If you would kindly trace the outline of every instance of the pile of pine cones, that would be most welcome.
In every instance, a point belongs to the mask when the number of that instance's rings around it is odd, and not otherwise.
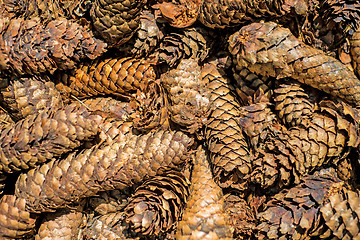
[[[110,239],[200,239],[360,239],[360,176],[356,171],[360,166],[360,79],[360,4],[358,0],[74,0],[0,0],[0,239],[67,239],[71,240]]]

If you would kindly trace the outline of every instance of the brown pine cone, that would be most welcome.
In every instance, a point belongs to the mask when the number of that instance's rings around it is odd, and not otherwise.
[[[354,70],[358,77],[360,76],[360,26],[350,39],[350,51],[352,60],[352,64],[354,68]]]
[[[233,88],[229,79],[225,77],[225,73],[221,70],[211,63],[206,63],[201,72],[202,81],[206,83],[206,88],[209,89],[211,109],[205,129],[205,139],[207,143],[214,174],[214,179],[218,185],[224,188],[231,188],[243,191],[248,188],[244,185],[246,182],[244,178],[251,172],[251,156],[249,151],[249,147],[237,119],[240,115],[240,107]]]
[[[170,231],[175,229],[178,220],[182,213],[189,195],[189,188],[190,182],[181,172],[175,171],[168,171],[163,174],[155,177],[145,182],[135,190],[135,191],[124,210],[125,214],[125,221],[130,225],[130,229],[141,236],[149,238],[153,236],[155,237],[159,237]]]
[[[357,106],[360,105],[360,80],[356,77],[352,71],[339,61],[325,54],[321,51],[306,45],[293,36],[289,30],[273,22],[255,23],[246,26],[231,36],[229,40],[229,49],[236,59],[238,65],[244,66],[254,73],[266,76],[270,76],[279,78],[290,77],[300,82],[321,90],[334,96],[339,97]]]
[[[81,145],[83,141],[91,140],[99,131],[99,125],[102,119],[99,115],[90,115],[88,111],[84,108],[74,108],[68,105],[64,110],[60,110],[54,113],[49,113],[42,111],[36,115],[31,115],[15,124],[4,128],[0,134],[0,172],[5,172],[10,173],[15,171],[19,171],[35,167],[37,165],[59,156]]]
[[[155,80],[155,72],[152,66],[142,59],[126,58],[116,58],[114,59],[96,60],[91,63],[85,63],[81,65],[76,69],[69,73],[59,73],[59,74],[56,80],[56,86],[59,91],[65,94],[69,93],[77,97],[82,97],[80,98],[102,95],[112,94],[114,95],[129,96],[145,86],[146,82],[150,80]]]
[[[19,18],[11,20],[8,26],[0,36],[0,55],[3,59],[0,63],[0,70],[10,75],[37,74],[48,72],[52,73],[57,69],[65,70],[74,68],[76,63],[82,59],[86,58],[93,59],[103,54],[106,49],[106,44],[92,36],[91,32],[87,29],[74,22],[61,18],[51,21],[46,24],[42,24],[39,18],[35,18],[28,20]]]
[[[136,31],[139,27],[139,23],[140,13],[143,7],[147,0],[132,0],[128,1],[122,0],[104,0],[106,1],[95,0],[91,9],[90,13],[93,23],[94,28],[103,39],[110,45],[120,45],[128,41]]]
[[[176,240],[191,239],[232,239],[233,230],[230,224],[229,216],[224,209],[224,197],[221,189],[214,181],[208,161],[208,154],[200,145],[193,157],[194,164],[191,181],[190,194],[187,204],[182,216],[182,220],[179,221],[176,236]]]
[[[201,70],[197,61],[193,59],[183,59],[176,69],[172,69],[161,76],[161,82],[166,90],[170,101],[170,105],[169,109],[171,120],[182,127],[186,131],[193,133],[195,132],[203,126],[209,113],[209,93],[205,87],[205,84],[202,80],[200,74]]]
[[[188,150],[193,140],[182,132],[164,131],[159,131],[139,136],[134,135],[126,136],[126,132],[123,133],[123,137],[109,143],[105,143],[82,151],[78,153],[72,153],[67,158],[60,161],[52,161],[32,170],[25,174],[21,174],[16,184],[15,191],[16,196],[22,196],[27,199],[27,209],[33,212],[51,211],[77,202],[82,198],[94,196],[100,191],[104,191],[116,189],[123,189],[157,174],[167,168],[175,168],[184,163],[187,158]]]
[[[0,108],[0,130],[3,130],[1,129],[8,127],[6,126],[13,125],[14,123],[14,122],[11,117],[10,114],[1,107]]]
[[[105,215],[110,213],[114,213],[122,210],[127,205],[128,201],[129,195],[128,191],[122,191],[115,189],[116,190],[106,191],[98,193],[98,196],[92,197],[91,196],[88,200],[89,207],[97,214],[101,215]]]
[[[11,239],[20,238],[32,235],[34,231],[37,216],[29,213],[26,209],[26,199],[18,198],[12,195],[3,195],[0,200],[0,239]]]

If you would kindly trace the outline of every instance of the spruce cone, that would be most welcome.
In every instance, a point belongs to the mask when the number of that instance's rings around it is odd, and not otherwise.
[[[8,113],[8,112],[4,110],[0,107],[0,130],[2,131],[3,128],[5,128],[10,125],[14,124],[14,122],[11,117]]]
[[[26,199],[18,198],[12,195],[3,195],[0,200],[0,239],[12,239],[25,237],[30,235],[34,233],[35,223],[37,217],[31,214],[25,210],[26,206]]]
[[[315,109],[314,103],[310,102],[310,97],[300,85],[296,83],[289,84],[283,84],[274,90],[274,94],[275,110],[277,112],[278,116],[286,126],[297,126],[301,124],[301,122],[310,117],[314,113]]]
[[[352,64],[354,68],[354,70],[358,77],[360,77],[360,26],[350,39],[350,51],[352,59]]]
[[[189,239],[232,239],[233,230],[230,224],[229,216],[226,213],[224,209],[224,197],[221,189],[214,181],[208,161],[207,152],[200,147],[199,146],[193,159],[194,163],[190,191],[190,196],[186,205],[186,207],[182,216],[182,220],[178,223],[178,227],[176,235],[176,240]]]
[[[80,227],[83,222],[83,213],[77,211],[73,211],[66,209],[62,209],[54,213],[46,213],[44,218],[36,235],[35,240],[51,239],[55,238],[61,240],[70,240],[77,239],[80,229]]]
[[[9,74],[23,75],[24,74],[38,74],[46,72],[52,73],[57,69],[65,70],[74,68],[76,63],[81,59],[88,58],[93,59],[104,53],[107,44],[93,37],[89,30],[76,23],[70,21],[63,18],[59,18],[49,22],[45,25],[41,24],[40,20],[36,18],[29,20],[19,18],[11,20],[9,25],[0,36],[0,55],[3,59],[0,63],[0,70],[4,71]]]
[[[114,59],[97,60],[88,64],[86,63],[81,65],[78,69],[74,70],[70,73],[60,73],[56,81],[58,90],[63,93],[70,93],[77,97],[86,97],[111,94],[115,95],[128,96],[133,93],[134,93],[139,89],[143,88],[147,81],[155,79],[155,73],[153,67],[145,61],[140,59],[126,58],[116,58]]]
[[[140,136],[132,135],[128,138],[124,132],[123,137],[109,143],[101,145],[97,145],[89,149],[84,150],[78,154],[74,153],[70,154],[67,158],[60,161],[52,161],[30,171],[26,174],[21,174],[16,184],[15,192],[16,196],[22,196],[27,199],[27,209],[33,212],[51,211],[77,202],[82,198],[95,196],[97,192],[117,189],[121,190],[136,183],[138,183],[151,176],[154,176],[165,168],[174,168],[183,163],[187,158],[188,147],[192,144],[192,139],[181,132],[163,131],[159,131]]]
[[[5,172],[9,173],[32,168],[39,164],[49,160],[73,149],[81,145],[82,141],[88,140],[94,137],[98,132],[98,126],[102,119],[99,115],[91,115],[83,108],[78,109],[70,106],[64,109],[52,114],[43,111],[36,115],[32,115],[18,122],[3,129],[0,135],[0,153],[1,157],[0,162],[0,173]]]
[[[178,124],[186,131],[193,133],[195,132],[203,126],[209,113],[209,93],[205,87],[200,75],[200,67],[196,60],[190,59],[183,59],[176,69],[171,70],[161,76],[161,82],[166,90],[167,90],[170,101],[170,105],[169,110],[171,119],[174,123]]]
[[[267,23],[254,23],[244,27],[239,31],[231,36],[229,40],[230,45],[228,50],[236,57],[238,65],[247,67],[251,71],[257,74],[279,78],[290,77],[318,89],[345,100],[360,107],[360,80],[356,77],[352,71],[339,61],[326,55],[321,51],[306,45],[294,37],[288,29],[281,27],[275,23],[269,22]]]
[[[9,111],[12,116],[16,119],[21,119],[26,117],[37,113],[42,110],[53,111],[63,108],[63,103],[60,94],[57,90],[52,82],[46,82],[40,79],[35,77],[31,78],[21,78],[14,81],[5,89],[1,90],[1,94],[0,99],[6,103],[6,107]]]
[[[136,190],[125,209],[125,220],[133,231],[143,236],[151,237],[152,236],[160,236],[174,228],[185,206],[189,193],[189,188],[190,182],[181,172],[175,171],[168,171],[163,174],[155,177],[145,182],[140,186]]]
[[[205,130],[205,137],[210,153],[210,157],[213,168],[214,175],[214,179],[222,188],[226,188],[230,187],[242,191],[246,190],[245,181],[244,177],[248,175],[251,171],[251,158],[248,145],[240,127],[236,120],[240,115],[239,109],[240,107],[229,79],[225,77],[225,73],[212,64],[204,64],[201,74],[202,81],[206,83],[206,87],[210,92],[210,98],[211,110]]]
[[[91,208],[96,213],[101,215],[105,215],[110,213],[114,213],[122,210],[126,205],[128,201],[129,192],[116,190],[101,192],[98,194],[99,196],[89,198],[88,203]]]
[[[147,0],[132,0],[128,1],[122,0],[108,0],[104,1],[98,0],[94,0],[92,8],[90,13],[93,23],[94,28],[105,41],[111,45],[120,45],[128,41],[139,27],[139,22],[140,12]]]

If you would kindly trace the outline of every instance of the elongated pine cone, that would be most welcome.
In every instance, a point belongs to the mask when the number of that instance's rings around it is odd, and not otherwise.
[[[59,91],[63,93],[69,93],[77,97],[86,97],[111,94],[115,95],[128,96],[145,86],[146,82],[150,80],[155,80],[155,72],[152,66],[142,59],[126,58],[113,58],[115,59],[96,60],[91,63],[86,63],[81,65],[76,69],[69,73],[59,73],[56,82],[56,86]]]
[[[138,28],[139,26],[140,11],[142,10],[143,6],[146,2],[146,0],[104,0],[106,1],[98,0],[94,0],[92,8],[90,13],[93,23],[94,28],[109,45],[120,45],[124,43],[129,40]]]
[[[352,60],[352,64],[354,68],[354,70],[358,77],[360,77],[360,26],[350,39],[350,52]]]
[[[52,114],[43,111],[36,115],[32,115],[16,123],[15,125],[6,127],[0,134],[1,144],[0,153],[1,157],[0,166],[0,172],[5,172],[9,173],[32,168],[51,159],[69,151],[81,145],[82,142],[92,139],[99,131],[98,125],[103,119],[97,115],[90,115],[88,111],[84,108],[73,108],[69,106],[64,109]]]
[[[160,175],[155,177],[145,182],[140,186],[136,190],[129,201],[128,205],[124,208],[125,214],[125,221],[130,225],[130,229],[141,236],[145,236],[149,237],[154,236],[160,236],[167,232],[175,229],[178,220],[182,213],[189,195],[189,190],[190,182],[181,172],[175,171],[168,171]]]
[[[76,63],[85,58],[93,59],[101,55],[105,52],[107,44],[95,38],[89,30],[74,22],[61,18],[42,24],[38,18],[34,18],[30,20],[26,20],[18,18],[11,20],[8,26],[0,36],[0,55],[3,59],[0,63],[0,70],[10,74],[22,75],[27,74],[53,73],[57,69],[65,70],[74,68]]]
[[[224,211],[224,197],[221,188],[214,182],[209,163],[206,151],[200,146],[197,150],[193,157],[194,165],[191,180],[190,195],[181,219],[178,224],[176,236],[176,240],[191,239],[232,239],[233,231],[228,214]]]
[[[253,23],[242,28],[230,37],[229,42],[229,49],[236,59],[238,65],[247,67],[251,71],[260,75],[269,76],[280,78],[286,77],[290,77],[300,82],[323,91],[337,97],[339,97],[357,106],[360,106],[360,80],[355,76],[353,72],[338,60],[326,55],[322,51],[306,45],[300,41],[287,29],[273,22],[265,23]]]
[[[153,176],[167,168],[177,168],[186,161],[189,148],[193,140],[183,133],[179,131],[158,131],[143,135],[131,135],[128,138],[124,132],[122,138],[118,137],[116,141],[95,146],[77,153],[70,154],[67,158],[60,161],[52,161],[32,170],[25,174],[21,174],[17,181],[15,191],[16,197],[24,196],[27,200],[27,209],[33,212],[51,211],[77,202],[82,198],[94,196],[100,191],[104,191],[116,189],[120,190]]]
[[[210,154],[210,158],[214,174],[214,180],[223,188],[233,188],[242,191],[246,190],[246,186],[243,186],[246,182],[244,178],[251,172],[251,156],[249,151],[249,147],[237,119],[240,115],[239,111],[240,107],[233,88],[229,79],[225,77],[225,73],[218,69],[213,63],[206,63],[201,72],[201,77],[210,93],[210,99],[211,109],[205,129],[205,139],[207,143]]]

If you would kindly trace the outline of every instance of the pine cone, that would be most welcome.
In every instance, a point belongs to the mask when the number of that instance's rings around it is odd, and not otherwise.
[[[105,1],[95,0],[92,7],[90,13],[93,23],[94,28],[98,33],[108,44],[113,45],[120,45],[128,41],[136,31],[138,29],[139,25],[140,12],[147,0],[132,0],[128,1],[122,0],[107,0]]]
[[[200,75],[200,67],[196,60],[190,59],[183,59],[176,69],[171,70],[161,76],[161,82],[166,90],[167,90],[170,101],[170,105],[169,110],[171,119],[174,123],[178,124],[186,131],[193,133],[195,132],[203,126],[209,113],[209,93],[205,87]]]
[[[244,136],[241,128],[236,120],[240,115],[239,109],[240,107],[229,79],[225,77],[225,73],[212,64],[206,63],[201,72],[202,81],[206,83],[206,88],[209,89],[210,95],[211,112],[209,116],[205,129],[205,137],[210,153],[210,159],[213,167],[214,179],[222,188],[226,188],[230,187],[242,191],[246,190],[245,182],[245,178],[251,171],[251,156],[249,152],[249,147]]]
[[[275,23],[270,22],[266,23],[254,23],[244,27],[239,31],[231,36],[229,40],[230,45],[228,50],[236,57],[238,65],[247,67],[251,71],[257,74],[279,78],[290,77],[294,79],[335,96],[343,99],[357,106],[360,105],[360,82],[353,72],[339,61],[326,55],[321,51],[306,45],[294,37],[288,29],[281,27]]]
[[[80,109],[69,107],[52,114],[43,111],[36,115],[32,115],[18,122],[14,125],[11,125],[2,130],[0,134],[0,153],[1,157],[0,162],[0,172],[5,172],[9,173],[32,168],[39,164],[58,156],[80,146],[82,142],[93,138],[99,131],[98,125],[102,120],[101,116],[94,115],[90,115],[84,108]]]
[[[33,212],[51,211],[77,202],[82,198],[93,196],[98,192],[116,189],[120,190],[142,181],[150,176],[154,176],[166,168],[174,168],[183,163],[187,158],[187,151],[193,140],[181,132],[163,131],[159,131],[140,136],[132,135],[127,138],[126,133],[123,133],[123,137],[109,143],[83,150],[79,153],[72,153],[67,158],[60,161],[52,161],[32,170],[25,174],[21,174],[16,184],[15,192],[18,197],[22,196],[27,199],[27,209]],[[58,178],[59,174],[63,177]]]
[[[34,233],[35,224],[37,216],[31,214],[25,210],[26,206],[26,199],[18,198],[12,195],[3,195],[0,200],[0,239],[12,239],[25,237],[30,235]]]
[[[116,58],[114,59],[97,60],[88,64],[86,63],[81,65],[78,69],[74,70],[70,73],[60,73],[58,76],[56,81],[58,90],[63,93],[69,93],[77,97],[86,97],[110,94],[124,96],[129,96],[131,94],[144,87],[147,81],[155,79],[155,72],[152,66],[144,60],[129,58]]]
[[[0,36],[0,55],[3,59],[0,63],[0,68],[4,73],[20,75],[26,74],[38,74],[47,72],[52,73],[57,69],[65,70],[74,68],[76,63],[81,59],[88,58],[93,59],[104,53],[107,44],[93,37],[89,30],[83,27],[78,24],[62,18],[55,20],[49,22],[45,25],[40,22],[40,19],[36,18],[29,20],[19,18],[11,20],[9,25]]]
[[[189,198],[182,216],[182,220],[178,222],[178,227],[176,235],[176,239],[180,240],[185,239],[232,239],[233,230],[230,224],[229,216],[225,213],[224,206],[224,197],[221,189],[214,181],[208,161],[207,152],[200,147],[199,147],[196,152],[195,156],[193,158],[194,164],[191,182],[190,192],[190,196]]]
[[[125,209],[125,220],[130,226],[131,230],[143,236],[149,237],[154,236],[160,236],[174,228],[185,206],[189,192],[190,181],[180,172],[176,171],[168,171],[145,182],[140,186],[136,190]]]
[[[353,35],[350,39],[350,51],[352,60],[352,64],[354,68],[354,70],[358,77],[360,76],[360,26],[358,29]]]
[[[98,194],[99,196],[89,198],[88,203],[91,209],[96,213],[101,215],[105,215],[110,213],[114,213],[122,210],[126,206],[128,202],[129,194],[127,191],[121,191],[116,189],[109,191],[101,192]]]
[[[8,127],[6,126],[13,125],[14,123],[14,122],[11,117],[8,113],[8,112],[4,110],[0,107],[0,131],[2,131],[2,129]]]

